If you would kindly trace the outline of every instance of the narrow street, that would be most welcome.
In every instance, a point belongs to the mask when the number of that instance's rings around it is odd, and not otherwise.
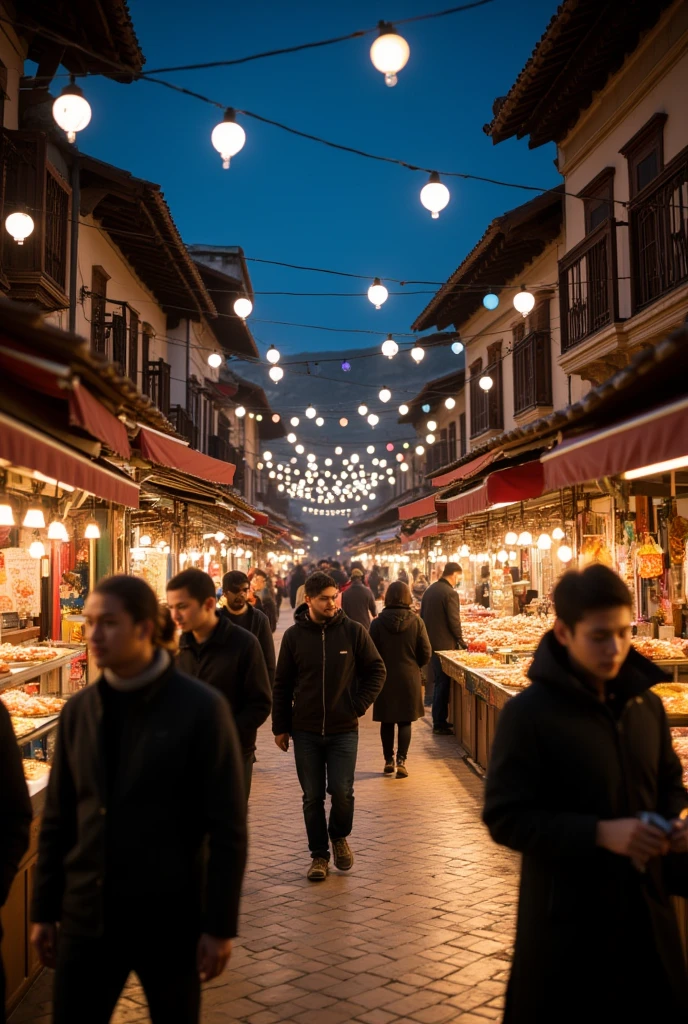
[[[454,738],[432,736],[428,718],[415,725],[407,781],[383,777],[378,729],[369,715],[362,723],[356,786],[356,815],[351,844],[357,860],[349,875],[333,871],[325,883],[310,884],[305,877],[309,859],[293,757],[276,749],[267,723],[260,733],[250,808],[250,854],[244,892],[241,930],[228,971],[204,991],[202,1024],[240,1021],[249,1024],[411,1024],[440,1024],[457,1021],[467,1024],[500,1019],[512,937],[518,860],[492,844],[479,819],[483,784],[462,762]],[[50,1024],[50,976],[45,972],[10,1020],[10,1024]],[[149,1020],[143,993],[133,975],[112,1021],[116,1024],[141,1024]],[[291,621],[291,610],[283,607],[277,639]]]

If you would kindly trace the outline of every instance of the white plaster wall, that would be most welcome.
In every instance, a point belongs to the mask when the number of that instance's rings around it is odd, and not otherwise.
[[[24,61],[25,47],[9,24],[3,22],[0,34],[0,59],[7,69],[7,87],[6,92],[8,97],[4,102],[4,127],[10,130],[17,130],[19,107],[18,103],[20,79],[24,72]]]
[[[686,110],[688,91],[688,4],[678,1],[666,13],[642,43],[600,92],[559,147],[559,166],[566,182],[566,220],[566,252],[575,247],[585,236],[583,203],[574,197],[606,167],[615,167],[614,200],[627,201],[629,197],[628,161],[618,151],[657,113],[667,113],[664,129],[664,159],[665,165],[688,144],[688,117]],[[620,317],[630,317],[630,266],[627,227],[619,227],[616,232],[619,285]],[[628,220],[623,206],[616,205],[614,213],[618,220]]]

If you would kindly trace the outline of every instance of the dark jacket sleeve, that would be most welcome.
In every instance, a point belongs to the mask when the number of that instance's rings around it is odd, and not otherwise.
[[[261,620],[257,637],[261,647],[267,668],[271,689],[274,688],[276,662],[274,642],[269,622]]]
[[[432,655],[432,649],[423,619],[417,618],[416,661],[421,669],[430,662]]]
[[[246,801],[243,773],[242,749],[227,701],[218,697],[199,736],[199,761],[205,762],[206,774],[200,797],[205,800],[204,815],[208,847],[205,888],[203,931],[219,938],[234,938],[237,934],[239,906],[247,853]]]
[[[368,604],[368,608],[372,618],[376,618],[377,614],[377,609],[374,596],[370,588],[367,588],[369,597]]]
[[[358,716],[362,717],[381,691],[386,679],[386,669],[383,661],[368,631],[357,623],[350,622],[351,627],[356,630],[357,635],[352,637],[352,645],[355,652],[357,680],[357,690],[353,700],[354,708]]]
[[[273,696],[272,727],[274,736],[292,732],[292,712],[293,698],[297,676],[297,668],[290,642],[288,630],[282,639],[279,656],[277,663]]]
[[[235,717],[236,725],[240,738],[252,733],[266,721],[270,713],[272,702],[271,685],[263,652],[257,638],[244,630],[247,643],[241,659],[239,670],[244,684],[244,697],[241,709]]]
[[[267,595],[262,600],[264,613],[268,618],[271,632],[274,633],[277,627],[277,613],[276,604],[273,598]]]
[[[567,859],[595,854],[597,818],[593,815],[557,811],[544,806],[540,796],[539,780],[542,769],[530,707],[522,703],[523,697],[517,696],[502,709],[490,757],[490,764],[486,784],[483,818],[494,841],[522,853]]]
[[[460,616],[460,603],[458,595],[453,589],[450,589],[444,600],[448,626],[458,646],[464,646]]]
[[[0,703],[0,906],[4,905],[21,860],[28,847],[30,826],[32,818],[32,807],[23,773],[21,757],[9,714],[4,704]]]
[[[74,782],[66,750],[65,734],[68,728],[70,711],[68,704],[62,712],[57,731],[55,748],[41,825],[37,867],[34,885],[31,913],[31,921],[39,923],[54,923],[60,920],[65,884],[63,864],[67,854],[75,845],[77,834],[77,803]]]

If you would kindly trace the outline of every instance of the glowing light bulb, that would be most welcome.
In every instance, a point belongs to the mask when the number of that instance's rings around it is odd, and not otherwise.
[[[508,560],[508,552],[502,548],[497,554],[497,559],[500,563],[505,564]]]
[[[269,462],[272,460],[273,456],[272,452],[266,450],[263,454],[263,458],[265,462]]]
[[[217,352],[213,352],[208,355],[207,361],[209,366],[213,368],[218,368],[222,365],[223,359],[221,355]]]
[[[233,307],[235,314],[239,317],[244,320],[252,313],[253,307],[251,300],[246,297],[239,297],[234,302]]]
[[[224,170],[229,168],[231,157],[235,156],[244,146],[246,139],[245,131],[236,121],[236,115],[233,108],[227,108],[222,122],[215,126],[211,135],[211,144],[222,157]]]
[[[46,524],[44,514],[42,508],[39,506],[35,506],[28,509],[24,517],[22,524],[23,527],[31,529],[44,529]]]
[[[48,527],[48,540],[55,540],[64,542],[68,540],[68,533],[64,523],[61,521],[56,519],[51,521]]]
[[[367,418],[367,422],[372,426],[376,426],[379,422],[379,417],[374,413],[370,413]]]
[[[25,239],[31,235],[34,229],[34,221],[29,215],[23,212],[13,212],[6,218],[5,225],[6,229],[18,245],[23,245]]]
[[[8,504],[0,504],[0,526],[15,526],[15,521],[12,506]]]
[[[459,557],[465,558],[470,555],[470,550],[467,544],[464,543],[461,548],[459,552]]]
[[[399,406],[398,411],[401,416],[405,416],[409,413],[409,408],[407,404],[403,404]]]
[[[325,421],[323,417],[317,417],[315,421],[315,422],[318,427],[322,427],[324,425]]]
[[[269,363],[274,364],[278,363],[281,357],[279,352],[275,346],[271,344],[266,354],[266,358]]]
[[[379,310],[381,306],[387,299],[389,294],[387,288],[381,284],[380,278],[375,278],[373,283],[368,290],[368,297],[370,302]]]
[[[499,304],[499,297],[495,293],[491,292],[485,295],[483,299],[483,305],[486,309],[490,310],[494,310]]]
[[[362,416],[366,416],[368,412],[368,408],[365,404],[361,404],[358,408],[358,413]]]
[[[305,410],[305,414],[308,419],[315,419],[317,414],[316,409],[312,405],[308,405],[310,406]]]
[[[348,424],[348,420],[346,417],[342,417],[339,421],[339,425],[342,427],[346,427]]]
[[[386,403],[392,398],[392,394],[389,388],[383,387],[379,393],[379,398],[381,402]]]
[[[481,389],[486,392],[492,389],[494,383],[492,377],[486,374],[481,376],[478,382]]]
[[[533,538],[531,532],[526,530],[521,533],[518,537],[517,542],[518,545],[524,547],[531,546],[533,543]]]
[[[516,532],[512,530],[507,533],[504,539],[505,545],[512,547],[518,543],[518,536]]]
[[[295,416],[292,416],[290,420],[290,425],[295,427],[299,425],[299,418]]]
[[[514,308],[525,317],[531,312],[535,304],[535,298],[532,293],[528,291],[523,284],[520,291],[515,294],[513,301]]]
[[[246,411],[245,407],[241,406],[238,406],[235,410],[235,414],[238,418],[242,418],[246,416]]]
[[[416,345],[412,349],[410,354],[414,361],[418,364],[423,360],[425,353],[424,349],[420,346]]]
[[[39,559],[45,556],[45,547],[43,543],[39,540],[34,540],[30,545],[29,549],[29,553],[30,557],[35,559]]]
[[[428,420],[427,423],[427,429],[429,432],[433,432],[437,430],[437,425],[436,421],[432,420]]]
[[[563,529],[559,527],[555,527],[552,531],[551,536],[556,541],[562,541],[565,537],[565,533]]]
[[[74,144],[76,137],[76,133],[86,128],[90,122],[92,114],[91,108],[82,91],[75,83],[73,76],[70,83],[65,87],[62,92],[54,101],[52,111],[55,122],[65,131],[69,142]]]
[[[538,537],[537,542],[537,548],[543,551],[550,550],[552,545],[552,539],[549,534],[545,533],[541,533]]]
[[[421,456],[423,455],[425,450],[423,446],[422,445],[418,445],[415,447],[415,451],[416,455]]]
[[[560,545],[557,551],[557,556],[562,563],[567,563],[571,561],[573,557],[573,553],[571,548],[566,545]]]
[[[436,436],[432,433],[428,433],[426,436],[426,442],[428,445],[432,445],[435,441],[436,440]]]
[[[451,351],[456,355],[462,354],[464,347],[463,342],[457,341],[451,344]]]
[[[284,375],[284,371],[281,366],[276,365],[272,365],[269,370],[269,376],[272,381],[276,383],[282,379]]]
[[[379,35],[371,45],[370,56],[373,66],[385,76],[385,84],[389,87],[396,86],[398,79],[398,74],[406,65],[410,56],[410,48],[408,42],[401,36],[397,34],[391,24],[381,21],[378,25]]]
[[[84,531],[84,538],[91,540],[99,539],[101,535],[99,525],[93,520],[88,522]]]
[[[390,359],[392,359],[398,352],[399,348],[390,333],[387,338],[383,343],[381,349],[383,355]]]
[[[450,198],[450,194],[448,189],[440,180],[438,172],[432,172],[428,181],[421,191],[420,196],[421,203],[426,209],[430,211],[433,219],[438,219],[441,211],[448,205]]]

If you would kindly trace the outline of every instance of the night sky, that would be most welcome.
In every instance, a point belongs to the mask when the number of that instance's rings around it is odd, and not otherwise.
[[[444,281],[480,237],[491,218],[532,198],[532,193],[480,183],[447,179],[453,200],[435,222],[417,199],[427,176],[331,150],[244,117],[247,143],[226,172],[210,142],[210,132],[223,115],[212,107],[148,82],[125,86],[95,78],[82,83],[94,111],[91,126],[79,136],[80,149],[161,185],[183,238],[190,243],[241,245],[248,256],[408,280]],[[530,0],[522,5],[498,0],[479,9],[400,28],[411,45],[411,57],[395,88],[388,88],[369,60],[370,37],[230,68],[160,75],[198,92],[335,141],[440,169],[463,171],[548,187],[558,182],[552,146],[529,151],[526,140],[493,146],[481,128],[491,117],[492,100],[508,90],[554,11],[554,0]],[[429,0],[395,0],[386,8],[363,1],[329,5],[315,2],[230,4],[201,0],[130,0],[131,13],[148,68],[234,57],[371,27],[381,18],[405,17],[440,9]],[[437,288],[411,285],[376,312],[364,295],[347,297],[257,295],[251,325],[262,352],[272,341],[285,353],[327,349],[347,353],[375,342],[374,334],[333,333],[261,322],[274,320],[403,335]],[[255,292],[365,292],[370,282],[249,263]]]

